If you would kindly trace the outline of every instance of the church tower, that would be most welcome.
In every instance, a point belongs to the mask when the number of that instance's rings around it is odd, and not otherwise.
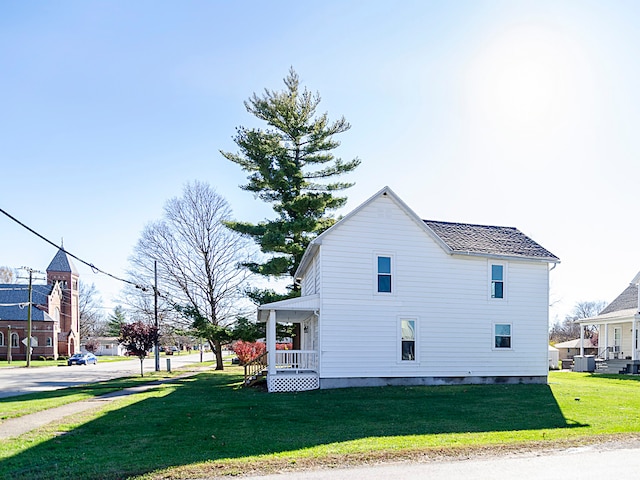
[[[62,292],[62,297],[60,311],[60,332],[58,338],[58,351],[59,355],[69,356],[79,351],[80,346],[79,323],[79,275],[77,270],[70,257],[63,250],[59,250],[47,268],[46,272],[47,276],[47,283],[52,285],[59,281]]]

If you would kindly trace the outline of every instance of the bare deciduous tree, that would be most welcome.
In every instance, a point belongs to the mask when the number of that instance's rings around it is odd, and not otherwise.
[[[229,328],[234,322],[241,309],[244,288],[248,273],[246,269],[240,267],[240,263],[247,260],[250,246],[249,241],[226,227],[223,222],[231,219],[231,210],[227,202],[206,183],[195,182],[185,185],[182,197],[170,199],[165,206],[162,219],[145,227],[130,259],[134,271],[130,272],[137,282],[142,278],[147,285],[152,285],[154,261],[158,264],[159,291],[169,291],[170,301],[189,321],[189,327],[196,329],[200,336],[207,339],[216,356],[216,369],[223,369],[221,345],[229,334]]]
[[[0,266],[0,283],[4,283],[9,284],[13,283],[16,281],[16,277],[15,270],[9,267],[5,266]]]
[[[104,335],[104,319],[101,311],[102,307],[102,300],[97,289],[93,283],[89,285],[83,282],[79,282],[79,328],[81,341],[85,342],[94,337]]]
[[[571,314],[565,316],[565,320],[554,323],[550,331],[550,341],[557,343],[580,338],[580,327],[576,320],[595,316],[606,307],[606,301],[579,301],[574,305]],[[591,338],[597,335],[597,330],[593,327],[589,327],[585,329],[585,338]]]

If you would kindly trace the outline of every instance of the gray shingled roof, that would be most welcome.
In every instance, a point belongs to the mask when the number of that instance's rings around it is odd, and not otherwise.
[[[598,315],[602,315],[623,310],[636,309],[638,308],[638,287],[631,284],[603,310]]]
[[[517,229],[512,227],[490,226],[458,223],[424,220],[425,224],[455,253],[469,253],[515,257],[543,259],[554,261],[560,261],[557,257]]]
[[[19,321],[26,321],[28,316],[28,312],[27,308],[20,308],[20,306],[1,306],[4,304],[24,304],[28,303],[28,285],[18,284],[0,284],[0,316],[0,320]],[[38,285],[32,286],[32,302],[37,305],[47,306],[47,296],[51,293],[52,285]],[[37,321],[41,321],[45,319],[43,311],[35,307],[32,307],[32,320]]]
[[[63,250],[59,250],[47,268],[47,271],[64,272],[70,272],[74,274],[78,275],[78,272],[76,268],[71,259]]]

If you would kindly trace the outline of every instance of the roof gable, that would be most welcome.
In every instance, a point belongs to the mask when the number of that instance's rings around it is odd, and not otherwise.
[[[606,307],[598,315],[603,315],[624,310],[637,309],[638,307],[638,285],[631,284]]]
[[[556,263],[560,262],[559,258],[525,235],[516,228],[423,220],[409,207],[387,186],[382,189],[360,205],[312,241],[304,254],[299,267],[295,274],[296,278],[304,271],[325,237],[381,196],[389,198],[448,254],[460,254],[485,256],[489,257],[496,256]]]

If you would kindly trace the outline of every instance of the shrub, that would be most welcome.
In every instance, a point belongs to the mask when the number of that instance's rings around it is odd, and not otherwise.
[[[242,365],[247,363],[266,352],[266,345],[262,342],[247,342],[239,340],[233,344],[233,350]]]

